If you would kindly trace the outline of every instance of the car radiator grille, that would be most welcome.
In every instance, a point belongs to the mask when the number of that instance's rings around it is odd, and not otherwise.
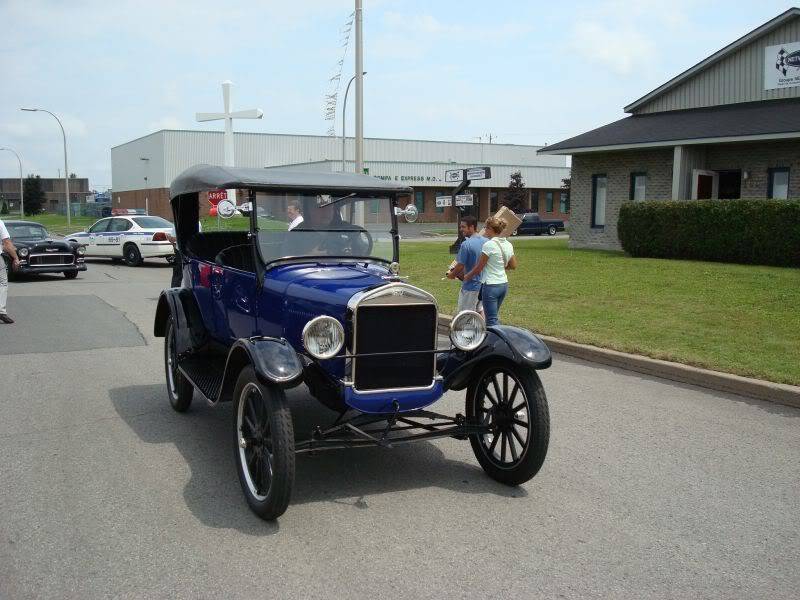
[[[357,310],[355,321],[355,339],[354,350],[356,354],[389,352],[393,353],[423,350],[428,352],[420,354],[411,354],[375,357],[362,357],[354,359],[353,374],[354,388],[360,391],[396,388],[425,387],[430,386],[433,380],[435,365],[435,354],[437,325],[437,310],[435,304],[426,304],[360,306]]]
[[[74,263],[74,256],[70,254],[48,254],[46,255],[31,255],[29,259],[29,263],[31,266],[54,265],[69,265]]]

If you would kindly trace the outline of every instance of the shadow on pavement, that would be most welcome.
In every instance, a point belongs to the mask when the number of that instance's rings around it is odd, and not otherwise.
[[[184,491],[187,506],[202,523],[217,528],[232,528],[251,534],[272,534],[278,531],[278,523],[264,523],[264,528],[254,527],[254,523],[263,523],[251,513],[243,498],[237,476],[232,447],[232,405],[228,403],[212,408],[196,398],[191,410],[184,414],[175,413],[169,406],[164,385],[144,385],[111,389],[110,397],[116,411],[141,440],[148,444],[172,444],[180,451],[192,473]],[[435,443],[419,442],[389,449],[365,448],[324,452],[313,456],[297,455],[295,488],[290,506],[318,502],[330,502],[350,505],[357,509],[368,509],[370,495],[433,487],[438,487],[461,493],[479,493],[510,497],[527,496],[525,489],[504,486],[488,478],[478,465],[448,459]],[[289,393],[297,439],[303,438],[316,424],[327,425],[336,416],[307,395],[305,386]]]

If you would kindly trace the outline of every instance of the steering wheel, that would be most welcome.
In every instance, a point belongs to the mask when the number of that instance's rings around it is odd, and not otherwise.
[[[373,240],[371,235],[365,228],[355,225],[348,224],[339,230],[329,232],[324,243],[324,247],[330,255],[339,256],[369,256],[373,248]]]

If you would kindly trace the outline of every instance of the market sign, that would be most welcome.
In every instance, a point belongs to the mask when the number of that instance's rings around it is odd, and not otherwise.
[[[488,167],[477,167],[473,168],[465,169],[445,170],[445,182],[455,183],[468,180],[473,181],[487,179],[491,178],[491,169]]]
[[[212,205],[216,206],[220,201],[229,199],[228,198],[227,190],[214,190],[208,192],[208,200]]]
[[[780,89],[800,86],[800,41],[772,46],[765,47],[764,78],[764,90]]]

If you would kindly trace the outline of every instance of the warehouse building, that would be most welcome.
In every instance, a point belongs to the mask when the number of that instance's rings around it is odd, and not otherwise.
[[[448,194],[455,184],[444,181],[445,171],[480,166],[490,166],[492,178],[473,182],[470,191],[475,203],[464,211],[481,219],[497,209],[509,184],[512,172],[520,171],[527,190],[524,210],[539,212],[544,216],[569,220],[569,191],[562,189],[562,180],[570,177],[566,156],[542,156],[537,153],[540,146],[367,138],[364,142],[365,167],[369,175],[384,179],[406,182],[415,189],[414,201],[420,211],[420,221],[424,223],[456,221],[456,208],[437,206],[436,197]],[[162,130],[115,147],[111,149],[112,169],[113,208],[146,208],[150,213],[172,218],[169,203],[169,184],[185,168],[201,163],[223,164],[223,132]],[[251,133],[234,133],[236,165],[242,167],[287,167],[306,170],[342,171],[342,141],[341,137]],[[353,172],[353,139],[347,139],[345,170]]]
[[[616,224],[621,205],[627,201],[682,199],[800,198],[800,9],[794,7],[737,40],[624,108],[631,116],[539,150],[542,155],[572,155],[570,246],[620,249]]]

